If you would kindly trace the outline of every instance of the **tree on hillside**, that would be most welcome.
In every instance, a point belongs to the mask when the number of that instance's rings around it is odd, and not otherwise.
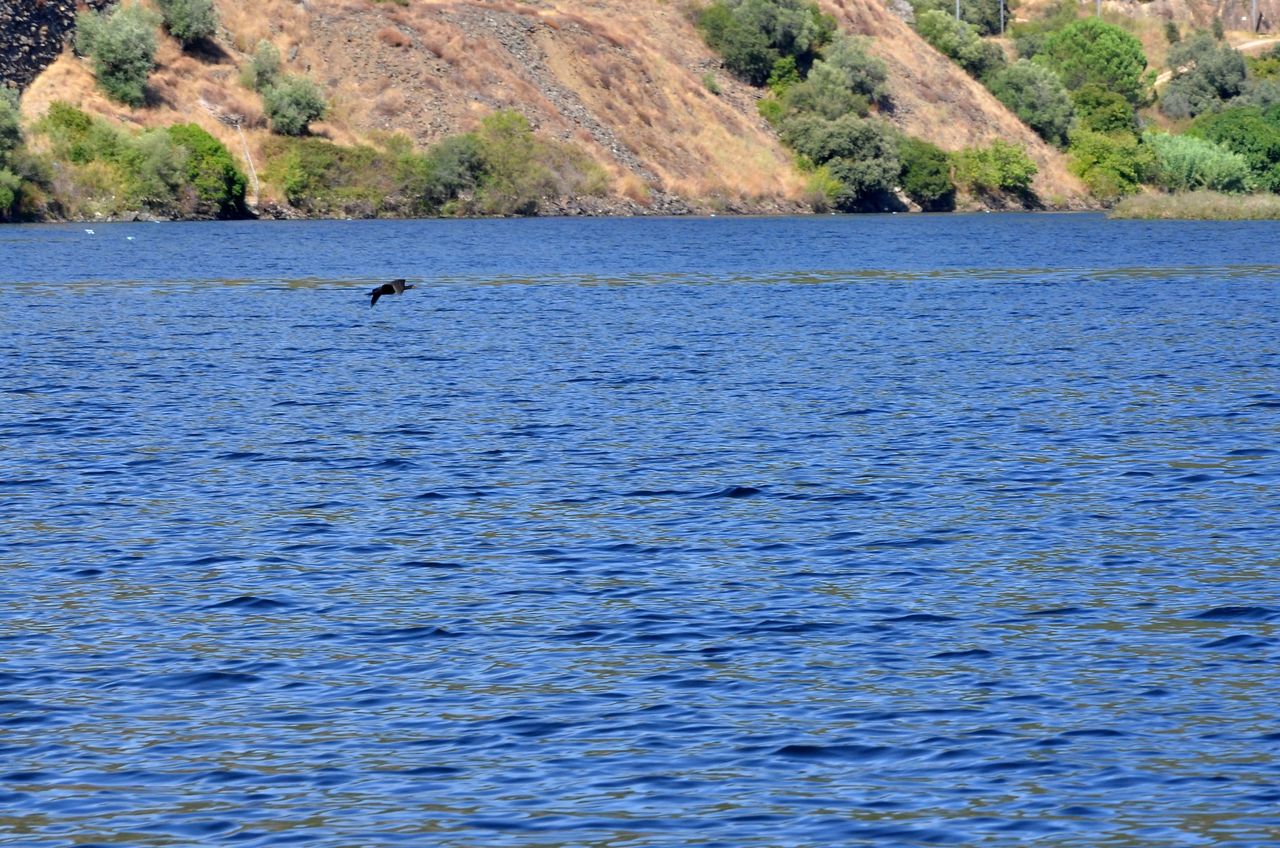
[[[1032,61],[1022,59],[998,72],[991,78],[989,88],[995,96],[1046,141],[1059,146],[1065,145],[1074,112],[1071,100],[1060,80],[1054,72]]]
[[[6,87],[0,87],[0,219],[7,217],[16,200],[21,179],[9,169],[9,155],[20,144],[22,139],[19,118],[17,91]]]
[[[187,180],[194,190],[199,213],[221,218],[237,217],[243,211],[246,180],[225,146],[213,136],[196,124],[179,124],[166,128],[170,139],[187,152],[185,163]]]
[[[319,87],[307,77],[296,75],[288,75],[263,92],[263,103],[273,131],[285,135],[297,136],[306,133],[310,122],[324,116],[327,106]]]
[[[1174,118],[1192,117],[1215,108],[1240,94],[1244,88],[1246,77],[1246,63],[1239,51],[1203,32],[1190,39],[1177,44],[1170,50],[1168,64],[1174,74],[1161,96],[1159,107],[1164,114]]]
[[[241,83],[254,91],[262,92],[279,82],[281,70],[281,56],[278,48],[270,41],[260,40],[251,59],[241,70]]]
[[[832,121],[816,115],[799,115],[788,120],[783,126],[782,137],[785,143],[815,166],[825,166],[837,183],[831,199],[840,210],[851,211],[887,208],[890,194],[902,170],[895,133],[883,122],[849,114]]]
[[[154,29],[157,22],[154,14],[137,3],[119,6],[109,13],[101,13],[85,10],[77,16],[75,45],[78,53],[89,56],[99,85],[111,99],[133,106],[141,106],[145,100],[145,83],[155,63],[156,42]]]
[[[830,41],[836,30],[834,19],[820,12],[816,4],[802,0],[716,0],[696,13],[696,22],[708,45],[719,53],[730,71],[751,85],[762,86],[771,78],[776,64],[790,59],[801,77],[805,76],[824,45]]]
[[[212,0],[157,0],[165,26],[172,36],[177,39],[186,47],[212,36],[217,28],[217,17]]]
[[[1230,108],[1220,112],[1201,116],[1192,124],[1188,134],[1213,142],[1244,157],[1260,188],[1273,192],[1280,192],[1280,106],[1264,110],[1251,106]]]
[[[975,26],[980,34],[986,36],[1001,34],[1001,0],[960,0],[960,20]],[[932,9],[950,14],[954,18],[955,4],[954,0],[909,0],[916,16]],[[1005,23],[1008,24],[1012,16],[1011,11],[1019,6],[1016,0],[1007,0],[1004,5],[1005,15]]]
[[[953,16],[938,10],[929,10],[917,16],[915,24],[918,34],[937,50],[953,60],[970,75],[980,80],[1004,66],[1005,60],[1003,52],[997,44],[985,41],[979,36],[977,28],[965,22],[956,20]]]
[[[1068,90],[1075,91],[1088,84],[1094,83],[1120,94],[1135,106],[1148,103],[1150,86],[1145,72],[1147,61],[1140,41],[1124,30],[1095,18],[1086,18],[1074,22],[1047,37],[1035,59],[1056,72]]]
[[[1071,94],[1077,121],[1081,128],[1102,134],[1127,133],[1133,134],[1137,129],[1136,113],[1132,105],[1122,96],[1095,83],[1089,83]]]

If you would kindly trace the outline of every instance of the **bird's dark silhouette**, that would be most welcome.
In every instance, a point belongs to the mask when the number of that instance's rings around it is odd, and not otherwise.
[[[401,278],[381,285],[373,289],[370,293],[371,298],[370,303],[370,307],[374,306],[382,295],[399,294],[403,293],[405,290],[415,288],[415,285],[406,283],[405,279]]]

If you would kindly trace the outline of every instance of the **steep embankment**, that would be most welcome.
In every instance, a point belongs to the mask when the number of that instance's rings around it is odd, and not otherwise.
[[[775,211],[804,208],[805,182],[771,128],[756,112],[758,92],[729,77],[703,43],[682,6],[659,0],[546,0],[534,3],[470,0],[411,0],[406,6],[371,0],[216,0],[222,27],[216,48],[189,55],[165,38],[149,86],[148,108],[135,110],[109,102],[96,91],[88,65],[66,52],[29,86],[23,100],[24,114],[33,119],[57,99],[138,127],[194,121],[221,138],[239,156],[259,161],[267,134],[259,96],[239,86],[238,67],[261,38],[280,46],[289,71],[307,73],[326,89],[332,111],[314,130],[343,144],[372,139],[382,132],[403,132],[422,145],[473,127],[481,116],[499,108],[517,108],[543,133],[581,145],[607,169],[615,195],[660,209],[679,209],[683,197],[699,208]],[[977,83],[925,44],[878,0],[825,0],[822,5],[849,31],[874,37],[871,50],[888,64],[892,108],[885,116],[905,131],[951,149],[1005,138],[1025,146],[1040,169],[1034,189],[1049,204],[1078,205],[1085,195],[1058,152],[1045,145]],[[713,93],[704,80],[711,73],[721,93]]]

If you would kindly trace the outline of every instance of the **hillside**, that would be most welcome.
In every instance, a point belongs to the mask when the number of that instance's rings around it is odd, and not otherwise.
[[[238,84],[238,69],[259,39],[269,39],[281,49],[288,70],[308,74],[323,86],[333,108],[313,130],[337,142],[377,141],[380,133],[401,132],[423,145],[472,128],[482,116],[502,107],[518,109],[544,135],[577,143],[606,169],[614,195],[655,211],[703,210],[780,211],[805,208],[805,178],[755,107],[759,93],[719,70],[719,60],[702,42],[683,5],[659,0],[543,0],[531,3],[472,0],[408,0],[407,5],[369,0],[216,0],[222,27],[214,47],[197,54],[183,53],[172,39],[164,39],[149,83],[147,108],[135,110],[108,101],[95,89],[88,65],[66,51],[26,89],[21,107],[29,120],[43,113],[57,99],[134,126],[156,126],[192,120],[219,137],[238,156],[260,162],[267,134],[259,96]],[[1004,138],[1025,147],[1040,169],[1033,188],[1045,202],[1060,207],[1086,204],[1082,185],[1066,171],[1064,157],[1033,134],[982,87],[922,41],[879,0],[824,0],[822,6],[848,31],[873,37],[871,51],[888,65],[891,109],[884,115],[902,130],[951,150]],[[704,80],[710,73],[721,93],[713,94]]]

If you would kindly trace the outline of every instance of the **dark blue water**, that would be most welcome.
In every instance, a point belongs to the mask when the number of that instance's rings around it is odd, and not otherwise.
[[[1280,241],[1273,225],[1116,223],[1087,215],[851,218],[122,225],[0,228],[0,842],[6,845],[645,846],[990,845],[1267,846],[1280,839]],[[369,309],[367,288],[394,275],[420,284]]]

